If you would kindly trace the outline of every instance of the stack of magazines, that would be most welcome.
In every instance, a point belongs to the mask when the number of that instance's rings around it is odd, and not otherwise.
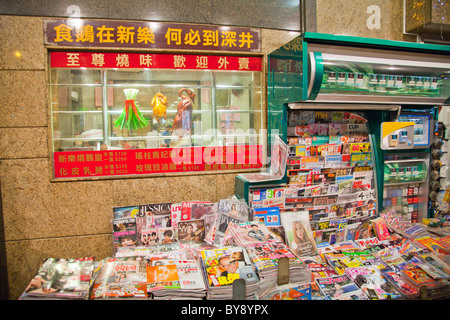
[[[201,250],[201,265],[207,288],[207,299],[212,300],[222,299],[229,300],[233,299],[233,284],[236,279],[244,279],[246,284],[245,287],[245,299],[255,299],[255,295],[259,279],[255,271],[251,261],[244,247],[222,247],[224,248]]]
[[[94,268],[94,258],[72,259],[61,259],[49,258],[42,263],[37,273],[20,297],[21,300],[54,299],[62,299],[85,300],[89,299],[89,293],[90,283]]]
[[[411,223],[410,219],[405,219],[402,215],[395,212],[395,210],[388,210],[390,211],[381,212],[380,217],[384,219],[390,229],[406,238],[413,238],[421,235],[422,234],[426,233],[426,229],[418,224]]]
[[[311,280],[311,272],[303,262],[298,257],[293,254],[285,244],[278,242],[266,242],[264,243],[259,243],[249,244],[245,246],[250,257],[261,279],[276,278],[278,277],[278,262],[281,258],[285,258],[289,259],[289,282],[293,283],[296,282],[303,282]]]
[[[299,282],[310,281],[311,274],[304,263],[296,256],[291,251],[287,245],[277,239],[269,230],[263,222],[257,221],[234,224],[230,224],[229,228],[229,232],[232,236],[235,243],[239,246],[245,247],[250,257],[261,280],[276,277],[278,276],[278,261],[282,258],[289,258],[289,268],[290,282]]]
[[[155,300],[202,300],[206,295],[206,289],[201,270],[198,263],[195,259],[187,260],[152,259],[147,266],[147,280],[148,278],[147,288],[149,295]]]
[[[96,270],[96,276],[92,288],[90,299],[94,300],[101,299],[147,299],[147,285],[146,260],[140,257],[128,257],[126,258],[107,258],[102,260]]]

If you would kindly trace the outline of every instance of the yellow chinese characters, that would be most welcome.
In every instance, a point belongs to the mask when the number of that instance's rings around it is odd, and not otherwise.
[[[107,23],[97,26],[87,24],[76,27],[71,27],[63,23],[53,27],[55,34],[54,42],[59,43],[73,43],[74,41],[79,43],[122,44],[154,44],[157,38],[153,30],[149,26],[112,25]],[[212,48],[216,47],[229,48],[243,48],[250,49],[255,41],[253,33],[246,31],[216,30],[218,29],[201,29],[193,25],[190,29],[169,27],[161,32],[161,38],[163,34],[166,41],[166,45],[170,47],[184,46]]]

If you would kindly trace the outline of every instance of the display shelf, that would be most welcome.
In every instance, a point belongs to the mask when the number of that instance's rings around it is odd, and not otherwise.
[[[399,160],[385,161],[384,166],[384,176],[385,186],[405,184],[416,183],[420,183],[424,182],[427,178],[427,161],[424,159]]]

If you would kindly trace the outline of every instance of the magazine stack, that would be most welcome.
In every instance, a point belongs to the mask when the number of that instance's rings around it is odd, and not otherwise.
[[[36,275],[30,282],[25,290],[22,294],[19,299],[24,300],[37,300],[42,299],[47,300],[52,299],[61,299],[84,300],[89,299],[89,294],[90,284],[94,266],[94,258],[72,259],[61,259],[49,258],[42,263]]]
[[[299,283],[293,284],[291,283],[283,285],[277,285],[270,289],[267,293],[263,293],[258,296],[258,300],[311,300],[311,287],[310,283],[306,282],[307,283]]]
[[[229,300],[233,299],[233,284],[236,279],[245,279],[245,294],[246,300],[254,300],[259,280],[252,263],[244,247],[221,247],[223,248],[202,250],[200,253],[203,272],[207,289],[207,299],[212,300]]]
[[[276,282],[278,275],[278,260],[286,257],[289,261],[289,267],[288,269],[290,282],[299,282],[310,281],[310,272],[299,258],[293,254],[289,248],[272,233],[268,227],[261,221],[254,221],[235,224],[230,224],[228,231],[236,245],[244,247],[248,253],[261,280],[267,280],[267,282]]]
[[[139,257],[128,257],[126,258],[106,258],[102,260],[95,271],[96,275],[92,287],[90,299],[94,300],[107,299],[132,299],[134,300],[147,299],[147,283],[146,260]]]
[[[93,258],[73,259],[46,259],[19,299],[66,299],[219,300],[243,299],[248,300],[373,300],[420,299],[425,291],[430,299],[448,298],[450,294],[450,238],[447,220],[432,221],[439,227],[432,227],[410,222],[394,210],[382,212],[372,217],[371,211],[345,210],[340,217],[328,210],[335,205],[287,207],[277,200],[272,203],[278,206],[250,208],[245,203],[234,199],[223,199],[216,203],[196,200],[173,204],[161,203],[114,208],[112,221],[112,248],[115,255],[96,262]],[[294,194],[291,186],[270,192],[273,196]]]
[[[158,259],[152,259],[147,267],[148,293],[153,300],[197,300],[205,298],[206,294],[206,287],[204,282],[202,273],[197,260],[180,260]]]

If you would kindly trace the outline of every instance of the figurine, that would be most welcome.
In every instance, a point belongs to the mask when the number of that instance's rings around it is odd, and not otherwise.
[[[173,130],[181,128],[191,131],[191,125],[192,111],[193,107],[192,105],[194,102],[195,94],[192,90],[185,88],[181,88],[178,93],[182,100],[178,105],[177,109],[177,113],[174,119],[173,126]],[[188,96],[182,94],[184,91]]]

